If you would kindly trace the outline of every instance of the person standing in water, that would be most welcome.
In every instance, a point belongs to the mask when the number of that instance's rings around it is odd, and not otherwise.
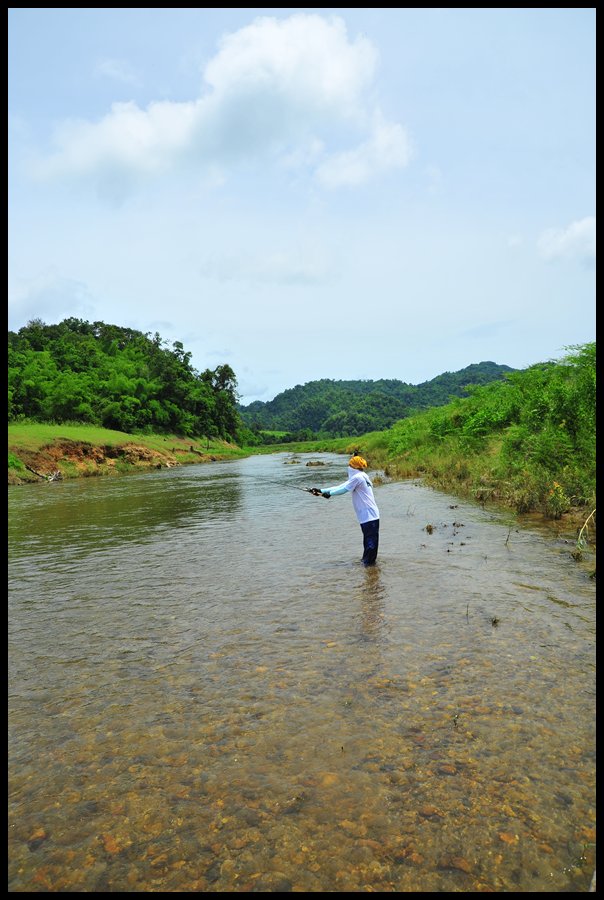
[[[362,561],[365,566],[375,565],[378,552],[380,515],[374,496],[372,483],[365,472],[368,462],[355,452],[348,464],[348,480],[338,485],[324,489],[314,488],[310,491],[316,496],[322,496],[327,499],[350,492],[352,496],[352,504],[363,534],[363,552]]]

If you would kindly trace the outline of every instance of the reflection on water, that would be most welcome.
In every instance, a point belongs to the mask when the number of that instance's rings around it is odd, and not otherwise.
[[[46,553],[50,550],[69,553],[77,548],[102,549],[132,541],[137,543],[158,540],[163,534],[180,527],[189,528],[192,523],[232,522],[241,499],[241,486],[235,478],[210,479],[187,479],[170,477],[173,473],[166,471],[127,478],[128,490],[124,490],[123,478],[108,478],[101,481],[80,480],[66,483],[57,482],[47,486],[54,494],[42,496],[34,489],[42,485],[29,485],[19,498],[20,514],[11,519],[11,542],[20,555]]]
[[[385,631],[385,588],[379,573],[379,568],[366,568],[365,577],[361,588],[360,601],[361,634],[364,641],[378,642]]]
[[[346,461],[336,456],[290,458],[276,455],[122,478],[10,489],[9,502],[9,890],[18,892],[459,891],[588,891],[595,862],[595,586],[563,546],[534,531],[511,531],[502,519],[410,482],[377,487],[382,520],[378,566],[366,570],[360,563],[362,537],[347,497],[319,500],[299,489],[343,478]]]

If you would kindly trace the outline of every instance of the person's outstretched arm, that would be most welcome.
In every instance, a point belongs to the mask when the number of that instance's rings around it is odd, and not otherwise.
[[[318,492],[327,499],[335,495],[341,495],[346,493],[352,489],[354,485],[351,479],[349,479],[345,482],[344,482],[339,485],[323,489],[312,489],[312,493]]]

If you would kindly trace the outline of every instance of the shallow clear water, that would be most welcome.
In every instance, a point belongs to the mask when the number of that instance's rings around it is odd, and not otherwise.
[[[374,570],[361,566],[362,538],[349,497],[315,498],[300,488],[335,484],[346,478],[346,459],[342,456],[278,454],[132,476],[10,488],[9,501],[9,892],[215,892],[588,891],[595,864],[595,583],[562,541],[534,530],[511,527],[506,518],[409,481],[376,486],[381,516],[380,554]]]

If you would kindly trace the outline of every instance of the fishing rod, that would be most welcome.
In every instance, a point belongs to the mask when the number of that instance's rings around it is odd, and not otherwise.
[[[288,487],[301,491],[314,494],[319,489],[302,487],[290,483],[286,481],[278,481],[264,478],[247,473],[238,473],[238,477],[248,477],[260,482],[265,483]]]

